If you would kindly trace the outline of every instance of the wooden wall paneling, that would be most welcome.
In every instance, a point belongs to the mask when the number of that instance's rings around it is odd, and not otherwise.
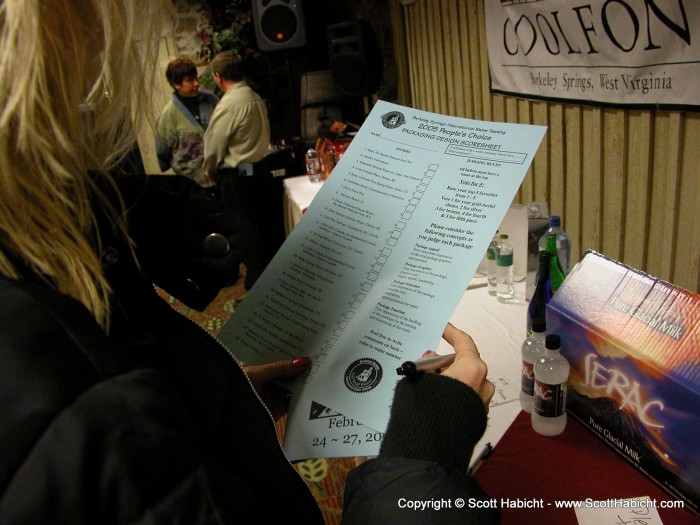
[[[471,84],[470,80],[464,72],[464,65],[467,59],[468,52],[465,45],[465,36],[462,29],[461,19],[463,7],[462,2],[458,0],[449,1],[451,22],[450,29],[454,56],[458,58],[453,65],[454,69],[456,92],[455,96],[456,106],[456,111],[455,115],[461,117],[467,117],[470,113],[471,100],[470,93],[474,88]]]
[[[433,70],[435,64],[432,55],[434,51],[433,37],[434,37],[433,21],[431,13],[432,5],[428,2],[423,2],[423,23],[425,27],[423,34],[423,39],[422,44],[424,49],[421,59],[426,88],[424,104],[425,104],[424,110],[435,111],[435,93],[438,88],[436,85],[436,77]]]
[[[700,131],[700,117],[695,113],[601,109],[581,105],[532,102],[532,109],[529,113],[515,97],[491,94],[486,45],[484,3],[480,0],[425,0],[404,8],[411,92],[415,108],[443,111],[465,117],[504,122],[547,124],[548,131],[524,183],[518,191],[518,201],[547,200],[551,213],[562,215],[564,227],[572,239],[572,259],[576,262],[587,248],[595,249],[662,278],[694,290],[700,286],[700,217],[695,208],[700,192],[696,174],[700,153],[693,141]],[[442,79],[430,69],[436,65],[448,75]],[[435,61],[435,55],[441,51],[445,60]]]
[[[533,101],[531,105],[532,113],[532,124],[548,127],[533,161],[532,175],[533,184],[530,201],[547,201],[548,199],[550,172],[550,159],[552,148],[550,143],[549,110],[547,103]],[[522,203],[527,205],[527,202]]]
[[[420,100],[419,85],[421,81],[420,54],[420,47],[415,43],[419,41],[416,26],[416,11],[415,7],[405,7],[403,12],[404,16],[406,31],[406,43],[409,68],[411,72],[411,77],[409,83],[411,94],[411,102],[414,108],[420,107]]]
[[[651,161],[653,145],[653,113],[648,111],[634,111],[628,113],[627,126],[627,161],[624,216],[624,232],[622,232],[622,251],[621,260],[627,264],[639,269],[647,267],[646,256],[649,233],[649,209],[651,198]]]
[[[466,18],[461,21],[466,24],[469,30],[469,73],[471,77],[471,81],[474,88],[471,94],[473,101],[473,109],[472,118],[482,120],[484,115],[483,108],[482,92],[480,87],[483,83],[481,71],[481,65],[479,21],[478,17],[475,16],[474,1],[472,0],[470,4],[470,8]]]
[[[458,34],[458,21],[454,15],[455,5],[453,0],[441,2],[441,19],[445,26],[442,33],[445,69],[445,86],[447,101],[447,114],[455,116],[461,116],[458,106],[457,100],[460,92],[459,80],[459,65],[461,62],[461,51],[459,47],[459,43],[453,35]]]
[[[428,4],[425,2],[418,2],[415,6],[420,8],[421,13],[420,18],[416,20],[417,25],[422,28],[418,33],[421,39],[419,43],[421,48],[420,63],[423,96],[421,109],[431,111],[433,107],[433,102],[432,98],[433,94],[435,78],[431,74],[430,66],[431,62],[430,57],[431,52],[430,39],[431,32],[430,25],[430,19],[428,11]]]
[[[625,174],[627,170],[626,140],[627,120],[625,111],[617,109],[602,109],[604,127],[603,132],[602,160],[603,164],[602,179],[603,212],[601,223],[601,251],[607,255],[617,260],[621,259],[622,251],[622,243],[627,229],[624,221],[625,211]]]
[[[603,165],[602,160],[602,148],[603,112],[601,108],[585,107],[583,111],[583,128],[586,132],[582,135],[583,147],[583,177],[582,206],[583,220],[581,224],[581,232],[582,246],[583,250],[591,248],[601,252],[601,220],[603,211],[602,192]]]
[[[426,67],[430,85],[429,96],[429,111],[437,112],[441,112],[441,102],[444,91],[444,79],[441,66],[443,59],[441,55],[441,40],[439,3],[428,0],[426,2],[427,13],[426,24],[428,29],[427,34],[426,46],[429,51],[425,58],[426,60]]]
[[[420,18],[416,19],[416,24],[419,29],[417,33],[420,39],[418,43],[420,47],[421,51],[418,64],[420,69],[421,89],[421,109],[428,110],[431,108],[431,92],[432,94],[431,84],[433,80],[430,75],[429,64],[429,32],[427,16],[427,7],[425,3],[419,3],[415,6],[421,10]]]
[[[518,122],[518,109],[517,100],[513,97],[503,97],[504,103],[504,111],[502,121],[504,122],[513,123]],[[513,202],[527,202],[529,195],[526,185],[521,184],[515,197]],[[527,173],[525,177],[527,179]]]
[[[454,105],[456,92],[453,80],[455,74],[454,70],[455,68],[453,59],[448,60],[448,56],[452,57],[451,31],[450,22],[449,14],[445,9],[449,9],[449,1],[436,3],[436,10],[439,14],[440,23],[437,27],[438,31],[436,38],[440,47],[435,49],[443,49],[439,53],[439,59],[442,70],[442,78],[437,79],[438,83],[442,86],[441,93],[441,98],[440,113],[448,115],[454,115]]]
[[[391,2],[390,8],[392,31],[392,37],[394,53],[394,59],[396,63],[397,73],[397,103],[406,106],[411,106],[412,102],[411,98],[410,81],[411,76],[410,71],[410,65],[408,54],[411,47],[407,45],[408,40],[404,14],[404,8],[399,2]]]
[[[684,114],[680,112],[670,112],[671,133],[670,137],[671,146],[669,150],[667,179],[670,183],[666,197],[666,208],[668,212],[665,216],[664,225],[664,242],[663,249],[668,255],[664,262],[661,275],[672,282],[676,281],[676,267],[675,248],[678,244],[677,227],[679,220],[679,209],[683,152],[681,148],[684,134]]]
[[[566,214],[565,185],[565,175],[566,171],[565,158],[565,147],[564,106],[560,104],[549,104],[543,103],[548,111],[548,128],[541,149],[546,148],[548,155],[546,190],[541,194],[536,190],[537,200],[544,199],[548,204],[549,208],[564,218]]]
[[[425,7],[423,3],[419,3],[408,6],[405,10],[411,14],[411,25],[413,29],[414,40],[412,44],[415,49],[415,80],[413,83],[413,90],[415,105],[416,109],[425,109],[426,104],[427,78],[424,57],[425,51],[425,40],[424,35],[427,31],[425,20]]]
[[[435,41],[436,37],[435,22],[432,12],[434,8],[434,4],[429,1],[425,1],[426,11],[426,31],[424,43],[426,50],[423,58],[428,87],[426,102],[426,109],[429,111],[439,111],[439,100],[438,95],[441,87],[439,83],[439,78],[436,72],[436,52]]]
[[[438,56],[439,50],[438,44],[440,37],[439,2],[431,1],[425,1],[426,15],[425,21],[427,28],[427,32],[425,44],[427,53],[424,56],[428,79],[429,86],[428,107],[428,111],[441,112],[441,94],[444,93],[444,80],[438,67],[438,62],[442,61],[442,57]]]
[[[470,63],[471,59],[470,53],[471,47],[471,33],[467,20],[471,12],[466,0],[458,0],[459,38],[460,42],[462,62],[458,65],[462,80],[462,88],[459,95],[463,98],[463,104],[464,112],[462,116],[466,118],[475,119],[476,109],[473,93],[479,89],[472,76]]]
[[[484,120],[494,120],[492,105],[493,100],[490,93],[490,77],[485,28],[486,27],[484,3],[480,1],[476,1],[476,8],[478,23],[479,38],[478,39],[480,50],[480,54],[479,58],[481,70],[482,113],[480,118]]]
[[[700,168],[700,149],[697,144],[697,138],[700,134],[700,115],[696,113],[686,113],[684,117],[684,130],[682,136],[682,158],[679,191],[678,214],[676,241],[674,248],[674,283],[696,293],[700,293],[700,212],[698,208],[698,195],[700,195],[700,178],[697,173]]]
[[[506,122],[506,109],[505,107],[506,97],[502,95],[495,94],[491,96],[491,117],[493,121],[502,122]]]
[[[403,25],[406,36],[406,58],[408,62],[409,79],[408,80],[408,88],[411,94],[411,105],[416,107],[417,101],[416,85],[420,76],[420,69],[418,66],[418,57],[419,49],[416,43],[418,39],[416,35],[416,25],[415,23],[416,9],[410,9],[406,6],[402,6],[401,10],[401,14],[403,18]]]
[[[518,122],[518,110],[517,99],[513,97],[505,97],[505,121],[511,123]]]
[[[650,205],[649,237],[647,271],[656,276],[672,281],[674,277],[672,273],[675,236],[674,231],[678,199],[678,180],[680,169],[680,114],[672,112],[658,112],[654,132],[654,156],[652,178],[652,198]]]
[[[660,275],[662,266],[662,256],[660,252],[662,247],[663,223],[665,214],[666,164],[666,156],[668,152],[669,117],[668,112],[656,112],[654,120],[652,142],[651,191],[648,210],[649,217],[648,224],[648,239],[645,248],[647,252],[646,267],[640,268],[656,275]]]
[[[521,186],[522,190],[521,194],[516,196],[517,200],[515,201],[525,204],[533,200],[534,194],[534,176],[533,163],[531,163],[524,178]],[[517,112],[515,118],[512,122],[516,122],[526,124],[532,124],[532,104],[529,100],[523,99],[516,99],[516,110]]]
[[[565,192],[566,213],[563,217],[563,228],[569,235],[571,239],[571,258],[572,264],[578,261],[584,252],[582,224],[583,216],[582,206],[583,168],[583,125],[582,106],[564,106],[564,122],[565,126],[564,137],[565,170],[562,174]],[[550,207],[550,214],[557,214],[557,210]]]
[[[678,226],[675,255],[676,265],[675,282],[693,292],[700,293],[700,178],[698,174],[700,167],[700,148],[698,148],[697,139],[700,135],[700,113],[684,113],[684,128],[682,149],[683,153],[682,164],[681,183],[679,191]]]

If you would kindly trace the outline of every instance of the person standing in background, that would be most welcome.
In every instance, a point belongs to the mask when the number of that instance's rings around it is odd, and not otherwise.
[[[263,249],[259,256],[246,260],[246,289],[250,289],[285,240],[281,182],[273,177],[265,159],[270,149],[270,127],[266,102],[252,89],[246,80],[244,64],[241,58],[231,51],[223,51],[211,61],[211,69],[215,82],[224,94],[214,112],[204,137],[204,170],[217,185],[223,200],[238,216],[241,227],[256,232],[263,244]]]
[[[160,168],[163,172],[171,168],[176,174],[186,176],[206,188],[214,185],[206,175],[202,166],[204,153],[203,136],[219,98],[211,92],[200,87],[196,66],[191,60],[184,58],[176,58],[168,64],[165,74],[168,82],[174,90],[171,99],[163,110],[156,124],[156,152]]]

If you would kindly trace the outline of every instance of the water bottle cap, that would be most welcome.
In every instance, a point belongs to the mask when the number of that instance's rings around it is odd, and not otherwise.
[[[500,234],[499,238],[502,239],[507,239],[510,237],[506,234]]]
[[[560,216],[556,215],[551,215],[549,218],[549,226],[552,227],[560,227],[561,225],[561,220]]]
[[[540,317],[535,317],[537,318],[533,318],[531,326],[533,332],[541,333],[546,331],[546,321],[544,318]]]
[[[560,336],[556,334],[548,334],[545,339],[545,348],[552,350],[557,350],[560,348],[561,344],[560,340]]]

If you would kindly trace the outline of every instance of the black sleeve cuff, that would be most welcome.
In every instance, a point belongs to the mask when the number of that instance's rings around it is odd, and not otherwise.
[[[431,461],[451,466],[465,473],[474,447],[486,429],[487,415],[486,410],[481,399],[474,390],[458,380],[430,373],[424,373],[412,378],[405,378],[398,382],[391,411],[391,417],[381,446],[380,457],[400,457]]]

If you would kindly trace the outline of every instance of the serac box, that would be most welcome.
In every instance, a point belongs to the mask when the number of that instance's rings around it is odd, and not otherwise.
[[[567,397],[568,411],[641,472],[652,479],[669,493],[671,499],[684,500],[686,508],[698,515],[700,503],[700,296],[593,252],[587,252],[555,294],[547,309],[547,332],[560,334],[563,355],[569,360],[571,367]]]

